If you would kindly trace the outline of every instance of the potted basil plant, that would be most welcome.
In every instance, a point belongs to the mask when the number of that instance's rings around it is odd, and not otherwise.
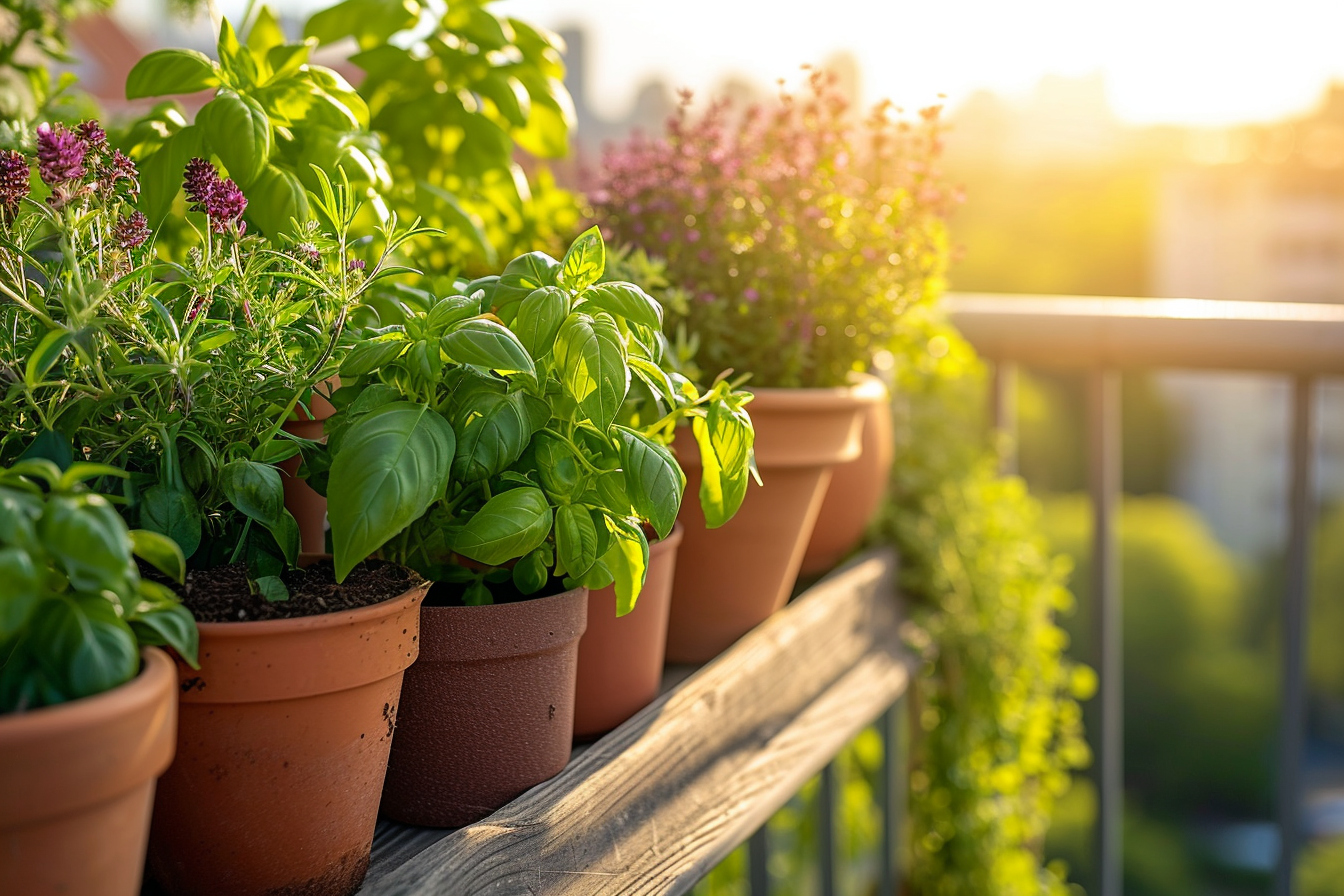
[[[109,467],[77,462],[63,472],[47,460],[26,460],[0,470],[0,720],[0,877],[8,891],[39,896],[74,893],[132,896],[139,893],[155,782],[173,757],[176,729],[176,675],[173,663],[158,646],[169,644],[186,663],[196,664],[197,638],[194,622],[167,587],[140,577],[137,557],[178,581],[185,569],[177,544],[156,533],[129,530],[109,500],[83,487],[84,480],[126,475]]]
[[[744,395],[723,380],[704,393],[662,369],[662,308],[635,283],[598,283],[605,266],[605,244],[595,228],[581,235],[560,261],[535,251],[509,262],[500,276],[461,284],[459,294],[418,297],[404,308],[403,322],[376,329],[346,357],[327,430],[326,458],[309,465],[310,481],[327,494],[337,577],[370,553],[409,566],[436,583],[422,611],[421,660],[408,671],[383,803],[383,814],[410,823],[455,827],[474,821],[565,766],[571,747],[577,641],[585,629],[587,590],[611,586],[621,614],[633,609],[645,582],[651,537],[666,538],[677,520],[685,477],[666,443],[678,419],[716,420],[707,432],[733,432],[732,440],[707,438],[705,449],[719,459],[717,484],[746,475],[751,436]],[[710,513],[730,516],[737,509],[733,489],[722,487],[709,498]],[[628,401],[634,383],[653,397],[658,413],[634,414]]]

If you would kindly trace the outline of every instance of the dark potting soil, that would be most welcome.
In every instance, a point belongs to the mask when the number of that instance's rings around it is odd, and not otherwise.
[[[336,583],[331,561],[322,561],[306,568],[288,570],[281,577],[290,593],[289,600],[271,602],[255,592],[249,581],[245,564],[237,563],[208,570],[189,571],[184,586],[173,585],[184,605],[199,622],[229,622],[304,617],[360,608],[399,596],[422,581],[415,573],[397,565],[371,559],[357,566],[342,583]]]

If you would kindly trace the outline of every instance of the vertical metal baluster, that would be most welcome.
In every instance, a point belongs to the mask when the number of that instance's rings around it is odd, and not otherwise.
[[[1093,613],[1092,625],[1099,682],[1095,774],[1098,799],[1095,835],[1095,857],[1099,896],[1122,896],[1123,728],[1123,634],[1121,604],[1118,514],[1121,497],[1121,375],[1115,370],[1095,370],[1088,376],[1089,446],[1089,484],[1093,514],[1092,575]]]
[[[1301,838],[1302,754],[1306,718],[1305,657],[1308,594],[1315,497],[1314,460],[1317,427],[1314,377],[1298,376],[1293,382],[1290,502],[1290,525],[1287,562],[1286,590],[1282,610],[1283,644],[1282,704],[1279,743],[1277,793],[1277,819],[1280,838],[1280,851],[1275,878],[1275,894],[1289,896],[1292,892],[1293,865]]]
[[[879,858],[879,896],[894,896],[898,893],[902,876],[901,866],[906,805],[906,761],[909,735],[907,698],[903,697],[891,706],[878,721],[883,747],[879,800],[883,818],[881,850]]]
[[[748,841],[748,860],[750,892],[752,896],[768,896],[770,889],[770,883],[768,863],[769,857],[768,822],[756,831]]]
[[[836,763],[833,761],[825,766],[821,772],[818,793],[818,840],[820,875],[820,891],[823,896],[833,896],[837,891],[837,850],[835,816],[837,809],[836,788],[835,784],[837,775]]]
[[[1000,473],[1011,475],[1018,473],[1018,416],[1017,411],[1018,365],[1013,361],[1002,360],[994,363],[991,400],[992,424],[995,430],[1000,460]]]

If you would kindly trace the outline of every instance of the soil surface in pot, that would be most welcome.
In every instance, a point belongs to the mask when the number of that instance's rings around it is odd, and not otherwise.
[[[422,581],[416,573],[397,565],[372,559],[357,566],[341,584],[335,581],[334,568],[330,561],[322,561],[306,568],[288,570],[281,577],[290,594],[289,600],[270,602],[251,588],[245,563],[237,563],[208,570],[189,571],[184,585],[171,585],[180,596],[184,605],[199,622],[232,622],[305,617],[360,608],[400,596]]]

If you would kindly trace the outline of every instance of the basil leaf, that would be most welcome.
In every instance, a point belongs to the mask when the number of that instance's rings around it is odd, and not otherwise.
[[[754,432],[748,414],[741,408],[733,408],[720,400],[711,404],[706,418],[696,417],[692,419],[693,432],[700,450],[702,465],[702,478],[699,495],[708,528],[718,528],[732,518],[745,496],[750,470]]]
[[[686,483],[685,475],[668,449],[637,432],[622,426],[615,426],[615,432],[620,443],[625,490],[635,511],[652,525],[660,538],[665,538],[674,526],[680,507]]]
[[[172,600],[149,602],[137,612],[128,618],[128,623],[142,645],[170,646],[194,668],[198,668],[199,633],[194,619],[186,608]]]
[[[346,356],[339,367],[340,376],[350,378],[364,376],[397,360],[410,344],[403,332],[398,331],[379,335],[365,340],[353,347]]]
[[[141,186],[140,209],[147,217],[151,227],[157,227],[170,210],[174,200],[182,187],[186,165],[190,159],[204,154],[202,127],[191,125],[178,130],[140,164],[140,182]]]
[[[644,583],[648,566],[649,548],[643,532],[640,528],[625,521],[608,518],[611,525],[611,532],[614,537],[610,548],[602,558],[614,577],[613,585],[617,599],[617,617],[623,616],[633,610]]]
[[[563,289],[548,286],[534,290],[522,301],[511,327],[531,357],[540,361],[551,353],[560,327],[569,313],[569,298]]]
[[[236,460],[225,465],[219,472],[219,486],[225,497],[238,511],[269,528],[278,521],[284,508],[284,494],[280,472],[277,468],[247,460]]]
[[[100,596],[73,595],[43,601],[33,619],[28,641],[43,672],[70,699],[102,693],[130,680],[138,671],[138,651],[134,633],[118,614],[112,602]]]
[[[127,100],[158,96],[192,93],[219,85],[220,81],[215,63],[204,54],[191,49],[162,49],[148,53],[136,63],[128,74],[125,88]]]
[[[457,325],[443,336],[441,344],[445,353],[456,362],[488,368],[505,375],[522,373],[535,378],[536,373],[534,361],[517,337],[507,328],[493,321],[482,319],[472,319]]]
[[[555,344],[556,357],[561,373],[562,385],[587,417],[603,432],[611,425],[628,390],[630,373],[626,365],[624,345],[611,319],[594,318],[580,311],[570,315],[562,326]]]
[[[492,566],[498,566],[538,548],[546,539],[552,527],[553,516],[550,504],[540,489],[524,487],[510,490],[494,496],[468,520],[453,540],[452,550],[470,559]]]
[[[663,322],[663,310],[660,304],[636,284],[620,281],[592,285],[583,295],[584,300],[596,308],[638,324],[661,330]]]
[[[182,551],[177,542],[157,532],[141,529],[129,531],[133,553],[153,566],[179,584],[185,580],[185,559]]]
[[[453,425],[458,441],[452,468],[453,477],[464,482],[475,482],[498,474],[516,462],[527,448],[534,431],[523,396],[518,392],[501,394],[483,389],[475,389],[465,396],[453,416]]]
[[[96,593],[107,590],[124,597],[128,581],[127,574],[131,564],[131,543],[123,519],[102,496],[90,494],[77,497],[58,495],[50,497],[38,525],[38,534],[47,551],[56,559],[75,590]]]
[[[605,269],[605,247],[598,226],[593,226],[578,237],[566,253],[561,262],[561,268],[557,276],[557,283],[575,292],[582,291],[599,280]]]
[[[346,433],[332,463],[328,484],[328,516],[332,531],[334,559],[338,581],[343,581],[349,571],[422,515],[443,494],[451,468],[456,440],[452,427],[442,416],[423,405],[401,401],[388,404],[357,420]]]
[[[538,549],[528,553],[515,564],[511,574],[514,585],[522,594],[533,594],[542,589],[549,580],[549,576],[542,550]]]
[[[42,579],[28,552],[16,547],[0,547],[0,582],[4,583],[4,599],[0,601],[0,644],[24,627],[41,600]]]
[[[214,98],[198,111],[195,122],[202,130],[211,149],[222,161],[230,176],[244,189],[250,187],[266,166],[270,156],[272,143],[270,119],[264,109],[254,100],[229,89],[222,89]]]
[[[578,459],[571,448],[561,439],[547,432],[538,432],[532,442],[533,455],[542,487],[550,497],[558,502],[571,500],[582,488],[583,472]]]
[[[555,520],[555,529],[557,556],[560,563],[570,577],[581,578],[591,568],[598,558],[597,548],[598,542],[596,529],[592,518],[587,509],[579,505],[568,504],[557,508]]]

